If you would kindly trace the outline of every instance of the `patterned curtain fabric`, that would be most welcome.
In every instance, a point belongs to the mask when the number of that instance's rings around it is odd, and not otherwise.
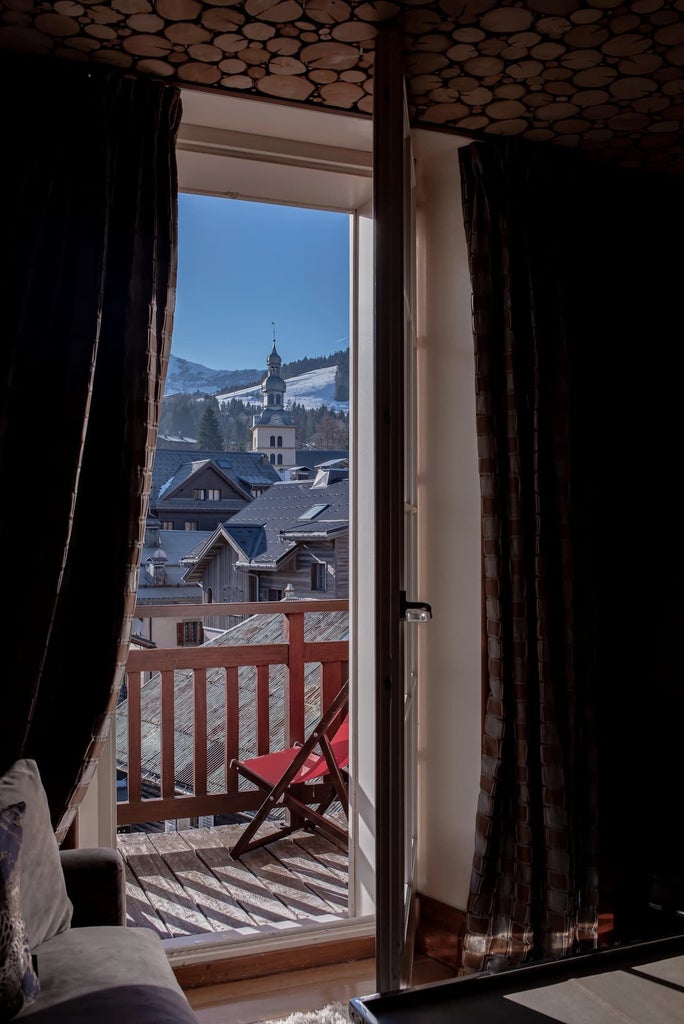
[[[463,974],[579,951],[596,946],[598,909],[614,915],[614,941],[645,938],[654,931],[649,903],[653,882],[684,891],[684,846],[674,823],[679,819],[671,781],[679,775],[678,738],[684,707],[684,691],[674,680],[683,565],[681,546],[668,531],[670,492],[681,475],[681,382],[683,374],[681,283],[684,278],[684,191],[681,178],[618,169],[553,146],[504,139],[460,149],[462,196],[471,273],[481,494],[486,663],[482,771],[463,960]]]
[[[6,611],[0,735],[0,771],[20,757],[36,758],[45,784],[58,841],[62,841],[95,770],[107,734],[126,659],[158,421],[171,340],[177,257],[177,187],[174,145],[181,112],[179,89],[150,80],[126,78],[115,72],[74,63],[4,54],[1,64],[3,152],[2,170],[3,246],[9,261],[3,284],[3,343],[0,349],[0,479],[3,495],[0,523],[6,578],[13,585]]]
[[[576,275],[571,209],[554,209],[548,181],[549,167],[543,150],[476,144],[460,151],[463,200],[473,292],[473,321],[476,351],[476,400],[480,474],[486,642],[486,697],[481,784],[463,960],[464,973],[505,966],[542,956],[559,956],[595,942],[598,920],[594,668],[591,655],[593,613],[589,602],[580,612],[577,601],[585,582],[586,559],[572,502],[573,467],[577,455],[571,394],[573,318],[568,308]],[[560,163],[553,187],[562,194],[573,174]]]

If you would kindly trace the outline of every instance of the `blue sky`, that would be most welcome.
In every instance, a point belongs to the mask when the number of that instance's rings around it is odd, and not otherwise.
[[[179,195],[179,266],[172,346],[172,354],[215,369],[263,368],[272,344],[274,324],[278,350],[284,362],[307,356],[326,355],[347,347],[349,330],[349,216],[343,214],[187,194]]]

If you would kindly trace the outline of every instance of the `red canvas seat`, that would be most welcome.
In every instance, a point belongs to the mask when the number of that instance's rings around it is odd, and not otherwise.
[[[301,751],[301,747],[297,746],[239,762],[245,775],[247,769],[258,773],[263,780],[275,786],[292,763],[295,756]],[[312,753],[305,760],[291,781],[292,785],[308,782],[318,778],[322,778],[329,773],[325,757],[321,754],[317,755]],[[330,743],[335,760],[340,768],[347,768],[349,758],[349,720],[347,715]],[[237,768],[238,762],[233,762],[232,767]]]
[[[245,852],[265,845],[302,828],[320,832],[337,842],[346,845],[347,830],[324,814],[335,800],[339,801],[346,817],[348,813],[347,771],[349,759],[348,683],[345,683],[305,742],[289,748],[241,761],[233,758],[230,766],[267,795],[237,843],[231,848],[231,856],[236,860]],[[268,815],[279,806],[289,811],[289,825],[255,839],[256,834]]]

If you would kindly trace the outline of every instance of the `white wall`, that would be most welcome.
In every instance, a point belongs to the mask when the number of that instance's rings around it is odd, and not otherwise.
[[[113,721],[97,768],[78,812],[78,843],[81,848],[104,847],[116,847],[116,793],[115,782],[116,768],[113,737],[114,731]]]
[[[159,648],[177,648],[177,626],[179,619],[158,617],[150,619],[134,619],[133,632],[139,631],[143,637],[153,641]],[[198,620],[202,617],[200,610],[201,606],[198,605]]]
[[[471,292],[462,214],[457,152],[460,141],[448,136],[420,132],[417,139],[419,202],[419,283],[422,315],[419,324],[419,596],[433,605],[433,620],[419,629],[420,703],[419,708],[419,819],[417,884],[420,892],[455,907],[465,908],[471,870],[480,763],[481,705],[480,535],[479,492],[475,424],[474,356],[471,317]]]

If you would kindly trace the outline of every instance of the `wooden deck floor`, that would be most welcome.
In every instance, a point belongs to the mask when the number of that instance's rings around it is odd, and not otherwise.
[[[300,832],[243,855],[239,862],[232,859],[229,852],[241,830],[241,825],[223,825],[170,833],[134,833],[118,835],[118,847],[126,863],[128,924],[150,927],[165,939],[204,933],[217,933],[236,938],[310,923],[344,919],[348,917],[348,854],[321,836]]]

